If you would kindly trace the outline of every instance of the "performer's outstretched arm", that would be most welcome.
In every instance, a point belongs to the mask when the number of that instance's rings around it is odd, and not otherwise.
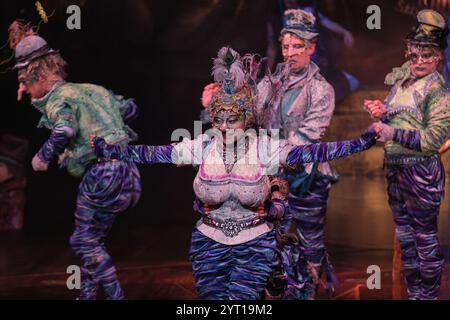
[[[197,164],[201,159],[201,139],[192,140],[186,139],[182,142],[174,145],[153,146],[143,145],[129,145],[125,147],[107,144],[103,138],[93,137],[91,140],[91,147],[95,149],[97,156],[109,159],[114,159],[142,164],[148,164],[165,163],[181,165]],[[345,157],[368,149],[376,143],[377,132],[374,128],[370,128],[358,139],[336,142],[319,143],[292,147],[287,156],[286,163],[288,166],[295,167],[300,164],[314,162],[325,162],[336,159]]]
[[[118,145],[108,145],[103,138],[92,136],[90,142],[91,148],[95,148],[95,152],[98,157],[102,157],[108,159],[113,159],[141,164],[155,164],[159,163],[174,164],[178,166],[189,165],[197,165],[201,163],[203,155],[203,147],[208,143],[206,135],[201,135],[193,140],[186,138],[179,142],[169,145],[154,146],[148,145],[129,145],[125,147]]]
[[[91,147],[95,147],[95,152],[98,157],[103,157],[109,159],[119,160],[141,164],[169,163],[170,164],[175,163],[172,157],[173,149],[174,149],[172,145],[157,146],[139,145],[129,145],[123,148],[118,145],[113,145],[107,144],[103,138],[95,137],[91,141]]]
[[[340,158],[346,157],[356,153],[358,153],[368,149],[376,143],[376,138],[378,134],[374,127],[370,127],[362,136],[356,139],[336,142],[328,142],[305,145],[299,146],[295,146],[288,154],[286,162],[289,166],[294,167],[303,163],[320,162],[325,162]]]

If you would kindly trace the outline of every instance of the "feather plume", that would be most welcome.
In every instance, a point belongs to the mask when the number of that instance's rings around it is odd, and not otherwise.
[[[31,26],[31,23],[25,23],[24,21],[20,20],[15,20],[10,26],[8,30],[9,34],[9,44],[10,48],[14,50],[19,42],[24,38],[31,35],[35,35],[36,34],[33,30]]]
[[[243,69],[243,64],[238,53],[230,47],[224,47],[219,50],[218,55],[214,60],[212,72],[215,82],[219,83],[224,89],[227,93],[231,94],[237,91],[244,85],[245,79],[245,73]]]

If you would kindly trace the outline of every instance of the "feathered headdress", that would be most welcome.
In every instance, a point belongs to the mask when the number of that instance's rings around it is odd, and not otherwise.
[[[252,91],[247,82],[250,75],[244,68],[244,64],[240,56],[236,51],[229,47],[224,47],[219,50],[217,58],[215,58],[213,63],[212,74],[216,83],[221,87],[214,95],[208,109],[210,116],[213,117],[220,112],[223,111],[241,115],[245,115],[248,127],[254,123],[254,101]]]
[[[221,85],[227,94],[232,94],[240,90],[243,85],[245,81],[245,73],[243,69],[243,64],[238,53],[230,47],[222,47],[218,53],[218,56],[214,60],[212,72],[215,82]]]
[[[14,50],[19,42],[23,40],[26,36],[36,35],[36,34],[31,26],[31,23],[25,23],[24,21],[20,20],[14,20],[9,27],[8,31],[9,35],[9,47]]]

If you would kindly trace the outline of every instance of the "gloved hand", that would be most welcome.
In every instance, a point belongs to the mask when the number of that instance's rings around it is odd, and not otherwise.
[[[286,207],[285,200],[282,199],[272,198],[271,202],[267,211],[267,213],[266,217],[267,221],[272,222],[278,221],[282,219],[285,213]]]
[[[276,227],[276,238],[278,243],[283,246],[285,245],[289,245],[296,246],[299,242],[300,238],[297,232],[297,228],[294,223],[292,219],[288,219],[284,218]]]
[[[374,128],[378,131],[378,134],[377,141],[383,142],[387,142],[388,141],[393,140],[394,136],[395,130],[394,128],[386,124],[381,122],[376,122],[378,123],[373,124]]]
[[[120,146],[116,145],[111,145],[107,144],[104,138],[99,137],[94,135],[90,135],[90,146],[92,150],[93,148],[95,153],[99,158],[103,157],[109,159],[115,159],[120,160],[121,150]]]
[[[361,135],[359,141],[358,141],[361,145],[362,150],[366,150],[373,146],[376,142],[381,130],[373,124]]]

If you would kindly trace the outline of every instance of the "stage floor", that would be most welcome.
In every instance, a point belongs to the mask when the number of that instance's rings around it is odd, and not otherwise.
[[[385,182],[383,178],[353,177],[341,177],[340,182],[332,187],[328,211],[327,238],[328,250],[341,284],[333,299],[406,299],[405,289],[401,281],[392,283],[393,227],[385,193]],[[145,225],[136,220],[131,223],[122,223],[118,222],[114,227],[108,242],[108,249],[115,260],[119,275],[128,299],[197,299],[188,257],[191,225]],[[68,266],[77,264],[77,260],[71,252],[68,242],[70,233],[52,234],[34,234],[23,231],[0,233],[0,299],[75,299],[78,292],[67,288],[66,283],[68,276],[66,270]],[[448,233],[450,221],[448,200],[445,200],[440,217],[440,236],[446,255],[446,265],[441,292],[441,299],[450,299],[450,234]],[[368,290],[366,284],[368,276],[366,270],[372,264],[382,268],[381,290]],[[326,299],[322,289],[318,298]]]

